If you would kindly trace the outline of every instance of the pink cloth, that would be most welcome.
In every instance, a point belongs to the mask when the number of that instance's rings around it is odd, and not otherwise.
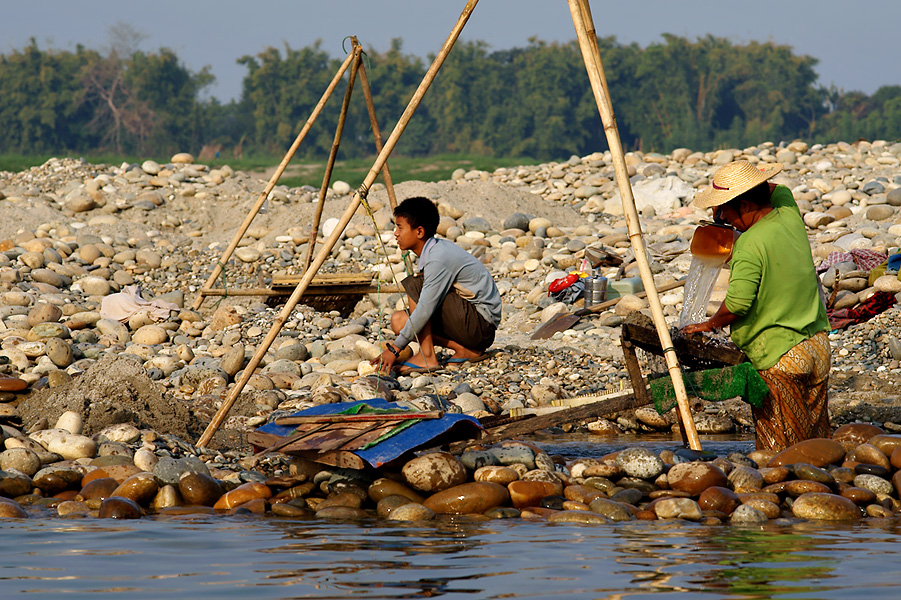
[[[833,252],[817,266],[817,272],[821,272],[825,271],[831,266],[843,262],[854,262],[858,269],[868,271],[883,263],[887,260],[887,255],[882,253],[864,249],[854,249],[847,252]]]
[[[117,320],[124,323],[128,321],[130,317],[139,312],[145,312],[155,321],[163,321],[169,318],[171,311],[179,310],[178,306],[172,303],[157,299],[150,301],[144,300],[140,295],[138,285],[125,286],[121,292],[106,296],[102,299],[100,313],[102,318]]]

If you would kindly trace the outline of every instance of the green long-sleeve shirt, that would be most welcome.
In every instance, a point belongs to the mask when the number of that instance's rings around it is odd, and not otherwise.
[[[819,290],[805,225],[790,190],[778,185],[770,198],[774,209],[737,238],[730,266],[731,270],[728,291],[724,302],[727,309],[739,317],[731,325],[731,339],[748,357],[757,370],[770,368],[792,347],[821,331],[829,330],[829,323]]]

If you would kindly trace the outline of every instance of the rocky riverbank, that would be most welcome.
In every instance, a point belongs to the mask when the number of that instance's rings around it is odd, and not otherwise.
[[[372,377],[367,362],[390,335],[385,319],[399,303],[398,295],[370,294],[346,317],[301,306],[291,316],[210,447],[199,452],[192,445],[272,325],[278,311],[256,298],[207,299],[199,311],[190,310],[192,300],[266,183],[226,167],[211,169],[182,153],[166,164],[99,166],[58,158],[22,173],[0,173],[0,361],[1,410],[7,453],[21,443],[45,465],[87,472],[107,455],[124,456],[153,474],[152,459],[199,456],[219,482],[260,483],[271,475],[288,476],[287,463],[275,457],[253,470],[241,465],[243,434],[276,414],[318,404],[380,396],[423,409],[437,408],[483,416],[515,413],[548,406],[575,395],[618,391],[629,384],[619,347],[619,325],[627,312],[645,307],[643,300],[627,296],[618,305],[542,342],[527,339],[535,327],[562,308],[546,296],[547,282],[578,266],[586,248],[600,245],[628,260],[631,252],[608,152],[556,163],[486,172],[459,170],[450,182],[398,184],[397,196],[427,195],[440,204],[441,234],[469,249],[492,270],[504,298],[504,319],[490,360],[457,369],[387,380]],[[888,255],[900,246],[901,144],[879,142],[817,146],[795,143],[702,153],[681,149],[669,155],[630,153],[627,161],[658,285],[682,277],[688,272],[690,234],[705,215],[686,206],[719,165],[738,158],[787,165],[776,181],[792,188],[809,228],[815,261],[861,249]],[[835,354],[830,404],[833,426],[853,421],[875,422],[883,432],[901,431],[901,404],[895,391],[901,370],[895,307],[864,323],[830,334]],[[272,276],[301,273],[317,190],[277,187],[224,271],[223,288],[260,287]],[[324,266],[324,272],[373,272],[387,282],[404,267],[393,240],[385,190],[377,185],[369,196],[374,218],[359,212]],[[823,276],[837,307],[854,307],[878,290],[897,292],[901,287],[892,276],[871,282],[854,260],[835,263]],[[146,298],[171,302],[178,308],[160,321],[139,310],[124,322],[103,317],[102,300],[137,284]],[[748,429],[751,417],[746,405],[737,400],[721,403],[693,402],[699,431],[713,434]],[[646,408],[584,424],[600,434],[671,429],[675,419]],[[326,235],[350,199],[351,186],[335,181],[324,207]],[[682,304],[681,290],[661,296],[667,315],[675,321]],[[78,432],[52,426],[67,410],[79,417]],[[0,464],[17,481],[39,475]],[[127,435],[109,437],[112,425],[132,427]],[[45,498],[53,490],[30,480]],[[74,478],[63,491],[75,491]]]

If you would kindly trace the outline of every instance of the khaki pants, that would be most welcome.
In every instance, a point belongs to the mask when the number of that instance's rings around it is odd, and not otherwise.
[[[451,289],[442,302],[439,308],[431,317],[430,322],[433,336],[454,341],[466,348],[477,351],[483,351],[490,347],[494,341],[496,329],[494,325],[485,320],[472,303],[458,295],[455,290]],[[422,274],[405,278],[402,283],[408,295],[413,301],[418,303],[423,283]]]

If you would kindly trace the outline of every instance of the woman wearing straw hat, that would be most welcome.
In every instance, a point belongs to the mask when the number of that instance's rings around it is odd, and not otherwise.
[[[729,287],[724,301],[716,313],[707,321],[685,327],[683,333],[713,331],[729,325],[732,340],[747,356],[769,387],[769,393],[760,407],[752,407],[755,423],[757,448],[778,451],[805,439],[828,436],[827,388],[831,362],[831,353],[827,333],[829,324],[822,300],[805,226],[791,192],[787,187],[767,182],[783,169],[781,164],[769,164],[759,168],[747,161],[736,161],[724,166],[715,173],[710,186],[696,194],[693,205],[699,208],[714,208],[714,221],[731,226],[743,233],[736,240],[730,264]]]

